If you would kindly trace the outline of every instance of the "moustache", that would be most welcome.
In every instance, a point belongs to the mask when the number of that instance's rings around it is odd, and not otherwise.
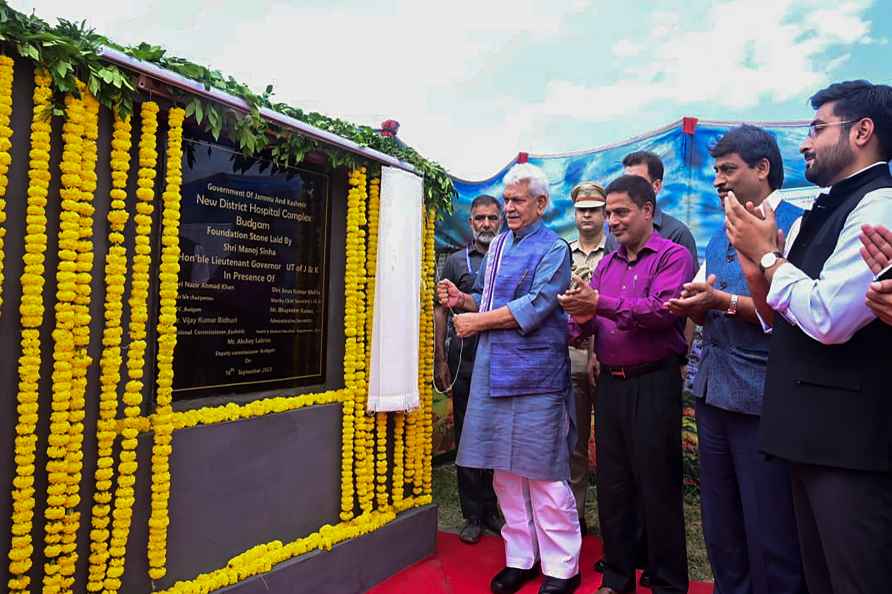
[[[482,231],[473,235],[475,240],[484,243],[489,243],[495,238],[496,234],[495,232],[487,231]]]
[[[816,154],[815,152],[805,152],[807,153],[803,153],[803,158],[804,160],[813,159],[815,158]]]

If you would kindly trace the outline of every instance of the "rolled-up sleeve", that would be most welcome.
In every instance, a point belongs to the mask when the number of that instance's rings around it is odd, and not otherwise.
[[[526,334],[538,328],[542,321],[558,307],[557,295],[565,291],[569,285],[571,276],[571,257],[567,244],[562,240],[556,240],[539,263],[533,274],[532,284],[528,293],[510,301],[506,305],[517,323],[521,334]]]
[[[630,330],[634,328],[651,329],[665,329],[678,322],[679,317],[664,307],[666,302],[680,295],[683,284],[689,282],[693,276],[693,262],[688,252],[679,246],[677,248],[667,251],[659,265],[646,295],[639,297],[618,297],[601,294],[598,304],[598,314],[616,322],[617,328],[621,330]]]

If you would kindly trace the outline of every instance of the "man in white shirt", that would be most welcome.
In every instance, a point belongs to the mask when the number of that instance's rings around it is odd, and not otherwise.
[[[774,314],[759,445],[767,455],[790,461],[794,504],[807,584],[812,594],[889,591],[888,569],[892,564],[892,408],[888,380],[892,326],[881,323],[864,299],[874,275],[861,255],[859,237],[863,224],[892,226],[892,176],[887,165],[892,155],[892,87],[859,80],[834,84],[811,97],[816,115],[800,148],[806,163],[806,178],[829,189],[791,229],[786,243],[778,237],[775,214],[769,210],[762,219],[751,205],[743,206],[735,199],[725,199],[727,233],[743,267],[758,268],[762,274],[747,275],[753,298],[770,306]]]

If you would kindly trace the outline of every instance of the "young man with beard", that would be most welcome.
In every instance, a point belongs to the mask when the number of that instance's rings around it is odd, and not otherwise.
[[[575,443],[574,416],[569,378],[567,318],[558,305],[557,295],[569,286],[572,260],[566,242],[546,227],[542,218],[549,202],[549,181],[542,170],[528,163],[514,165],[504,177],[504,205],[508,230],[494,238],[470,294],[461,291],[447,279],[439,282],[437,290],[441,304],[469,311],[453,317],[456,333],[460,338],[480,335],[463,434],[456,461],[457,465],[494,470],[493,485],[506,523],[501,532],[505,545],[506,567],[491,580],[490,589],[497,594],[513,594],[541,571],[545,576],[539,594],[570,594],[580,585],[579,560],[581,537],[574,497],[569,485],[571,449]]]
[[[582,535],[588,531],[584,513],[589,479],[589,457],[588,446],[591,433],[591,420],[594,403],[594,386],[597,374],[597,361],[592,352],[592,340],[587,338],[570,347],[571,379],[573,387],[577,425],[577,442],[571,458],[571,483],[577,508]],[[602,187],[592,181],[582,181],[571,190],[571,197],[574,203],[575,216],[578,238],[569,243],[573,260],[573,273],[588,282],[597,264],[606,253],[604,228],[606,196]]]
[[[800,149],[806,161],[806,178],[829,189],[792,228],[785,243],[779,240],[775,213],[769,210],[764,216],[728,197],[725,201],[728,240],[737,248],[742,267],[759,268],[760,274],[747,275],[754,300],[763,300],[775,311],[769,355],[760,436],[760,448],[770,456],[790,461],[794,504],[807,584],[812,594],[885,592],[889,590],[889,568],[892,564],[892,415],[888,383],[892,327],[881,322],[864,301],[874,275],[860,254],[863,225],[892,227],[892,179],[888,163],[892,155],[892,87],[859,80],[830,85],[810,98],[816,113]]]
[[[435,310],[435,365],[438,388],[446,392],[452,387],[454,430],[456,449],[460,444],[468,400],[477,342],[477,337],[460,338],[454,335],[450,327],[448,311],[438,304]],[[471,292],[476,277],[491,242],[500,230],[502,213],[501,204],[491,195],[479,195],[472,202],[468,220],[474,240],[464,248],[450,255],[444,264],[441,279],[447,279],[463,292]],[[468,544],[476,544],[480,539],[484,527],[499,535],[502,524],[498,511],[496,496],[492,486],[492,470],[456,466],[460,507],[466,522],[459,535],[460,540]]]
[[[681,297],[668,302],[669,311],[690,317],[703,326],[703,347],[698,371],[693,387],[699,443],[700,485],[704,539],[715,578],[716,591],[725,594],[806,594],[792,501],[789,468],[785,462],[765,460],[757,444],[769,341],[762,328],[734,247],[729,243],[723,227],[709,242],[697,281],[685,285]],[[715,160],[715,188],[722,199],[728,196],[761,209],[770,208],[785,232],[803,211],[783,201],[777,191],[783,186],[784,172],[780,151],[773,136],[759,127],[745,125],[729,130],[710,151]],[[762,312],[770,319],[771,309]]]
[[[693,261],[688,250],[654,232],[655,193],[646,179],[636,175],[623,175],[607,187],[606,215],[610,229],[621,247],[605,256],[599,263],[589,284],[574,276],[572,288],[557,298],[573,319],[570,323],[570,337],[594,336],[595,351],[601,370],[598,384],[595,431],[598,454],[597,481],[600,525],[603,536],[606,568],[599,594],[633,593],[638,548],[637,539],[639,510],[643,513],[648,539],[647,566],[651,572],[651,587],[656,594],[686,594],[688,585],[682,494],[681,403],[682,380],[678,367],[688,348],[677,316],[665,308],[665,303],[679,296],[683,285],[693,278]]]

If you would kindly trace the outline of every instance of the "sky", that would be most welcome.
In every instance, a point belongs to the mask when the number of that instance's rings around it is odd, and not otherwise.
[[[272,83],[276,101],[373,126],[390,117],[401,122],[400,138],[463,180],[490,178],[520,151],[536,154],[564,153],[595,148],[653,130],[686,116],[717,120],[766,121],[812,119],[808,97],[832,81],[860,78],[892,85],[892,15],[887,0],[703,0],[642,2],[595,0],[491,0],[432,2],[425,0],[335,0],[298,2],[211,0],[10,0],[9,5],[54,23],[56,18],[86,21],[95,30],[125,46],[145,41],[166,48],[169,53],[219,70],[259,90]]]

